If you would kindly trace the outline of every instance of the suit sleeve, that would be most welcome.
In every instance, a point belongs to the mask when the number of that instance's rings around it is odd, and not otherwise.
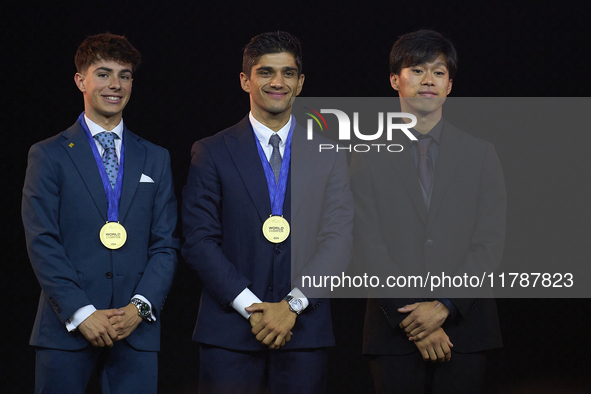
[[[160,178],[154,199],[148,251],[148,260],[141,279],[136,287],[135,292],[147,298],[152,305],[152,311],[156,316],[162,308],[167,295],[172,285],[177,263],[177,251],[180,245],[175,235],[175,231],[177,220],[177,203],[174,191],[169,151],[163,150],[162,166]]]
[[[200,141],[194,144],[192,151],[192,161],[189,171],[187,183],[183,191],[182,215],[185,240],[182,250],[183,256],[188,265],[196,271],[201,279],[206,290],[224,306],[229,306],[236,296],[250,285],[250,281],[236,269],[234,265],[229,261],[221,249],[222,237],[222,187],[219,176],[209,149]]]
[[[82,287],[77,273],[65,250],[60,233],[59,222],[60,198],[60,182],[50,156],[41,145],[36,144],[29,150],[28,163],[23,191],[22,208],[22,217],[25,233],[28,253],[34,271],[43,291],[62,323],[66,324],[67,319],[71,317],[78,308],[93,304]]]
[[[497,269],[501,262],[503,254],[506,222],[507,197],[502,169],[501,165],[493,145],[488,143],[481,171],[478,193],[477,218],[471,239],[470,248],[465,259],[454,274],[459,275],[474,273],[474,275],[481,276],[483,272],[491,273]],[[460,299],[454,298],[450,300],[458,310],[459,314],[465,316],[476,300],[468,298]]]

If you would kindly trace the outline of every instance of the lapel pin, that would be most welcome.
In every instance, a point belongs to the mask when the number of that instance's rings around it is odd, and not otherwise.
[[[71,149],[74,145],[74,143],[71,143],[68,145]]]

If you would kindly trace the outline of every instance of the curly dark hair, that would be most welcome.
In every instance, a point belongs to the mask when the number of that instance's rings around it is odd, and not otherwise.
[[[92,64],[100,60],[114,60],[123,63],[128,63],[132,65],[132,73],[138,68],[141,62],[141,56],[138,50],[134,48],[124,36],[115,35],[108,32],[87,37],[78,48],[75,58],[76,67],[78,72],[83,72]]]

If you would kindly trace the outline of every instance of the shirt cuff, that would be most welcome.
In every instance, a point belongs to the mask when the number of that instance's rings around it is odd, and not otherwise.
[[[449,299],[443,298],[442,298],[435,299],[440,302],[446,306],[449,310],[450,314],[446,320],[452,321],[456,317],[457,313],[457,310],[455,306]]]
[[[86,305],[86,306],[79,308],[70,318],[66,320],[66,327],[69,333],[73,331],[85,320],[97,310],[93,305]]]
[[[153,311],[152,305],[149,300],[147,300],[144,296],[137,294],[136,294],[131,298],[137,298],[146,303],[150,306],[151,315],[145,320],[152,321],[156,321],[156,318]]]
[[[248,288],[246,288],[232,301],[231,305],[237,312],[241,314],[244,318],[249,319],[251,313],[247,312],[244,308],[248,307],[254,303],[259,303],[263,302]]]
[[[296,287],[294,287],[290,293],[287,295],[290,295],[301,300],[303,307],[302,311],[306,309],[309,304],[309,302],[305,295]]]

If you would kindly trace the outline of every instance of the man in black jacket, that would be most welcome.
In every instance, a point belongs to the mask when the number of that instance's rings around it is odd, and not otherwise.
[[[412,141],[401,133],[391,141],[404,146],[401,152],[362,153],[353,155],[351,167],[351,183],[355,201],[355,260],[367,269],[380,269],[400,275],[423,275],[440,272],[452,276],[477,271],[491,272],[499,265],[502,255],[505,230],[506,196],[502,170],[494,148],[490,143],[477,139],[449,124],[442,116],[442,106],[451,89],[457,66],[457,55],[452,43],[437,32],[422,30],[401,36],[392,49],[390,56],[390,79],[392,87],[399,93],[402,111],[416,116],[416,125],[410,130],[418,141]],[[378,393],[480,393],[485,370],[486,350],[502,346],[495,301],[490,298],[447,298],[434,295],[430,299],[410,288],[403,296],[412,298],[369,298],[367,307],[364,334],[364,353],[370,357],[370,365]]]

